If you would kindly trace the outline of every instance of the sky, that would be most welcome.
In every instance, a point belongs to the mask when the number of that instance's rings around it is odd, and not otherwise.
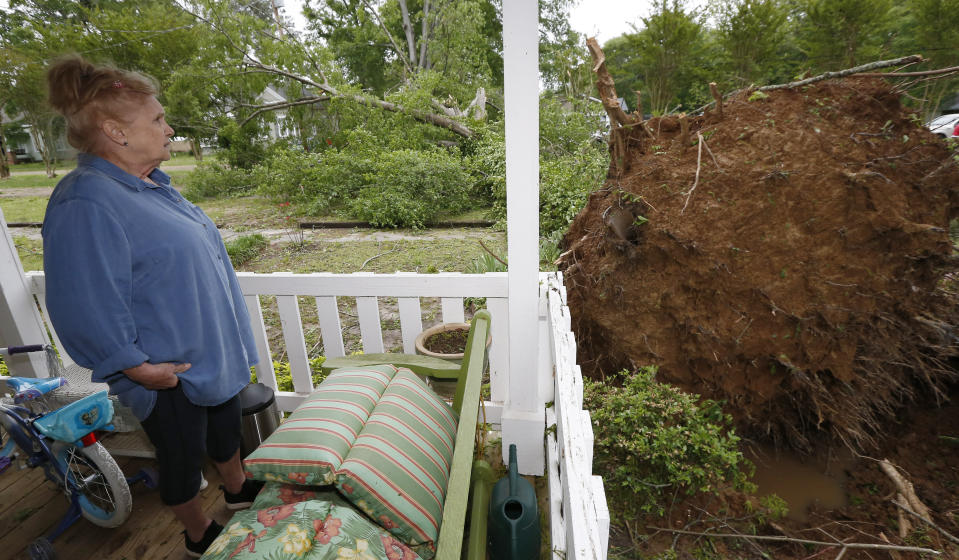
[[[570,21],[572,28],[590,37],[595,36],[600,44],[610,39],[627,32],[632,32],[631,23],[641,26],[642,22],[641,18],[649,15],[652,2],[647,0],[581,0],[571,11]],[[303,27],[301,12],[302,0],[284,0],[283,12],[294,21],[295,25],[299,28]],[[688,4],[693,5],[700,3],[695,1]]]
[[[608,40],[633,30],[630,23],[642,28],[642,17],[649,16],[651,2],[645,1],[613,0],[582,0],[571,10],[570,23],[572,28],[588,37],[596,37],[599,44],[603,44]]]

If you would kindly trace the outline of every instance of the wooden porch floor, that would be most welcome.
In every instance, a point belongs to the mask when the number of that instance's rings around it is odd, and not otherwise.
[[[101,528],[82,518],[75,523],[53,543],[59,559],[66,560],[187,560],[183,544],[182,527],[160,500],[159,492],[148,488],[141,482],[130,487],[133,498],[131,517],[121,526],[114,529]],[[68,508],[68,502],[62,493],[46,480],[41,469],[18,469],[16,463],[0,475],[0,559],[29,559],[26,548],[31,541],[50,532],[58,523]],[[223,525],[234,513],[225,507],[219,487],[221,480],[213,465],[208,465],[203,471],[210,485],[201,493],[205,511]],[[152,466],[154,461],[147,459],[117,457],[117,462],[127,476],[133,476],[142,466]]]

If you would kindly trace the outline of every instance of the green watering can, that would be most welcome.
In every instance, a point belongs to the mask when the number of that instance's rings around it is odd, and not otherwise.
[[[497,482],[492,490],[488,522],[489,558],[499,560],[530,560],[539,558],[540,540],[539,516],[535,491],[532,485],[518,474],[516,445],[512,443],[509,447],[509,458],[508,475]]]

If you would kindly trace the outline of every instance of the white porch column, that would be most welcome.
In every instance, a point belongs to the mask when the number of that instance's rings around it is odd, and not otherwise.
[[[538,382],[538,277],[539,273],[538,236],[539,172],[538,149],[539,134],[538,95],[539,86],[538,57],[538,0],[507,0],[503,6],[506,176],[509,274],[509,347],[508,390],[502,421],[504,462],[508,454],[509,444],[516,443],[519,469],[522,474],[543,475],[545,467],[544,431],[545,425],[545,409]]]
[[[49,340],[43,322],[26,278],[15,246],[0,209],[0,347],[39,344],[48,344]],[[4,357],[11,375],[29,377],[49,377],[44,353],[37,352]]]

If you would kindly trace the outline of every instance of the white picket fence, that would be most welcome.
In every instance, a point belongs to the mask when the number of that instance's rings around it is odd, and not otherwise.
[[[424,304],[424,299],[439,299],[440,322],[463,322],[465,298],[484,298],[492,317],[492,344],[490,348],[491,399],[485,403],[485,421],[497,428],[508,399],[508,279],[506,273],[469,274],[451,273],[429,274],[402,273],[390,274],[357,273],[351,274],[238,273],[239,281],[246,301],[261,362],[256,366],[257,379],[275,390],[279,408],[291,412],[314,388],[302,312],[313,305],[325,357],[339,357],[355,346],[344,340],[345,316],[358,324],[360,349],[367,354],[392,350],[384,345],[384,315],[391,315],[394,299],[399,322],[389,321],[394,334],[398,326],[403,352],[414,353],[414,339],[424,328],[424,314],[433,315],[436,304]],[[576,359],[576,347],[560,273],[542,273],[540,284],[540,360],[541,389],[554,404],[545,410],[547,427],[546,444],[553,557],[557,560],[582,559],[601,560],[606,558],[609,528],[609,517],[601,478],[592,474],[593,433],[588,411],[583,410],[583,381]],[[272,360],[279,358],[271,348],[265,316],[271,311],[277,315],[293,382],[293,391],[278,391]],[[26,282],[46,319],[44,273],[27,272]],[[62,348],[52,327],[45,325],[55,344]],[[263,306],[267,298],[275,298],[269,310]]]

